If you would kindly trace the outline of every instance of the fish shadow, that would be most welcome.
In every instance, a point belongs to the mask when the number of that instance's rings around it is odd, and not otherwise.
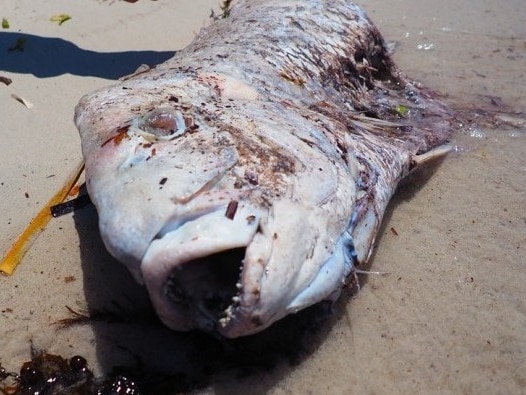
[[[39,78],[47,78],[65,74],[70,74],[82,76],[90,76],[108,79],[117,79],[123,76],[134,72],[141,64],[154,65],[161,63],[172,57],[176,53],[172,51],[147,51],[99,52],[83,49],[69,41],[59,38],[38,36],[38,35],[16,32],[0,32],[0,70],[15,73],[31,74]]]
[[[377,246],[381,244],[382,240],[387,233],[390,226],[392,216],[397,207],[401,204],[410,201],[428,182],[438,170],[442,163],[448,157],[445,155],[435,159],[412,172],[405,178],[401,181],[389,203],[384,214],[381,225],[379,229],[370,259],[359,268],[366,272],[370,270],[374,262],[377,251]],[[359,274],[359,280],[360,286],[366,286],[371,275],[365,274]]]
[[[135,282],[126,268],[107,253],[99,234],[97,212],[92,204],[74,213],[74,220],[79,235],[84,288],[90,322],[94,332],[97,358],[102,370],[110,377],[121,374],[136,381],[144,394],[179,393],[212,386],[216,394],[242,393],[250,388],[251,394],[265,394],[290,371],[307,358],[323,343],[340,316],[338,308],[328,303],[322,303],[285,318],[259,334],[232,340],[220,338],[195,331],[183,333],[170,330],[159,321],[151,305],[145,288]]]

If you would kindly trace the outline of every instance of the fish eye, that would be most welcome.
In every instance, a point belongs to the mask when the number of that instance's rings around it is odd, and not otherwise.
[[[155,109],[147,113],[138,119],[137,127],[145,136],[147,140],[151,140],[152,137],[157,140],[169,140],[184,134],[187,129],[186,123],[182,113],[179,111],[168,108],[161,108],[159,109]]]

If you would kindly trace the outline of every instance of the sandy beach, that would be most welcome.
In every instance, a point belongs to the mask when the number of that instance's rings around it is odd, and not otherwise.
[[[317,328],[304,336],[306,341],[269,363],[256,364],[224,358],[214,342],[197,335],[179,335],[143,318],[151,313],[145,292],[105,250],[98,234],[96,212],[92,206],[52,220],[30,249],[13,276],[0,276],[0,363],[7,371],[18,371],[22,363],[30,359],[30,345],[61,356],[83,355],[97,375],[107,375],[117,366],[132,366],[171,377],[185,375],[166,395],[190,388],[198,394],[425,394],[526,394],[526,114],[524,87],[526,68],[526,8],[521,0],[452,1],[358,0],[389,41],[395,44],[395,61],[410,77],[446,95],[450,101],[462,107],[479,107],[502,113],[500,125],[471,128],[455,138],[455,151],[438,167],[415,178],[401,188],[390,205],[369,269],[387,274],[361,276],[361,291],[356,295],[344,295],[326,320],[311,322]],[[219,4],[216,0],[142,1],[132,4],[123,1],[3,0],[0,17],[8,20],[9,28],[0,29],[0,76],[12,79],[10,86],[0,83],[1,156],[0,179],[0,251],[2,255],[80,161],[80,141],[72,119],[75,105],[83,94],[109,84],[143,64],[153,65],[167,59],[191,41]],[[78,312],[118,311],[131,319],[114,322],[102,320],[60,329],[55,323],[70,316],[67,306]],[[308,314],[289,327],[303,331],[311,318]],[[72,17],[60,25],[49,18],[64,13]],[[13,93],[32,103],[31,109],[13,98]],[[24,36],[23,50],[9,50]],[[239,346],[250,355],[251,344]]]

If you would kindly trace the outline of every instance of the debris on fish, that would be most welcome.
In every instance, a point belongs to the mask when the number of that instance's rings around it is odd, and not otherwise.
[[[323,300],[336,299],[354,269],[369,259],[384,211],[400,180],[420,164],[445,154],[455,121],[452,111],[434,94],[407,79],[394,65],[382,36],[360,8],[345,0],[239,0],[226,18],[217,21],[201,32],[194,42],[163,64],[82,98],[76,108],[75,121],[81,135],[88,191],[98,211],[102,238],[109,252],[125,264],[138,281],[145,284],[160,319],[171,329],[184,331],[196,328],[232,338],[257,333],[283,317]]]

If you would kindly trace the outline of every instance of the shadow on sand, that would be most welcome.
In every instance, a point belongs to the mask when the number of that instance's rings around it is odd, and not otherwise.
[[[46,78],[66,74],[98,77],[108,79],[117,79],[125,75],[132,73],[142,64],[152,66],[165,61],[173,56],[175,52],[171,51],[160,52],[154,51],[133,51],[101,53],[83,49],[70,42],[60,38],[46,37],[23,33],[0,32],[0,70],[3,71],[30,74],[40,78]]]
[[[137,381],[143,394],[178,393],[212,385],[216,394],[242,393],[265,394],[297,365],[310,356],[327,338],[334,324],[346,314],[346,306],[353,294],[352,290],[346,289],[337,304],[321,303],[282,320],[260,334],[233,340],[220,339],[200,332],[179,333],[167,329],[157,318],[151,306],[145,289],[134,281],[126,268],[107,253],[98,232],[97,214],[93,204],[75,212],[74,219],[79,235],[85,294],[96,338],[97,356],[102,368],[109,375],[122,374]],[[439,166],[440,160],[433,166],[427,166],[410,176],[392,200],[385,214],[385,218],[377,239],[378,244],[386,230],[387,223],[397,205],[408,200],[418,192]],[[361,286],[366,285],[368,276],[360,275]],[[360,269],[368,270],[374,257],[374,251],[371,260]]]
[[[179,333],[170,330],[160,323],[151,306],[145,289],[134,281],[126,268],[107,253],[99,236],[96,210],[92,204],[74,213],[75,224],[79,234],[85,294],[95,334],[98,361],[108,375],[122,374],[137,381],[143,394],[178,393],[213,385],[216,394],[243,393],[245,384],[241,378],[259,378],[257,388],[250,387],[251,394],[264,394],[289,371],[315,351],[324,340],[339,316],[338,309],[323,303],[284,319],[258,335],[232,340],[221,339],[198,332]],[[233,391],[232,387],[237,385],[240,392]],[[226,391],[225,381],[231,382]]]

